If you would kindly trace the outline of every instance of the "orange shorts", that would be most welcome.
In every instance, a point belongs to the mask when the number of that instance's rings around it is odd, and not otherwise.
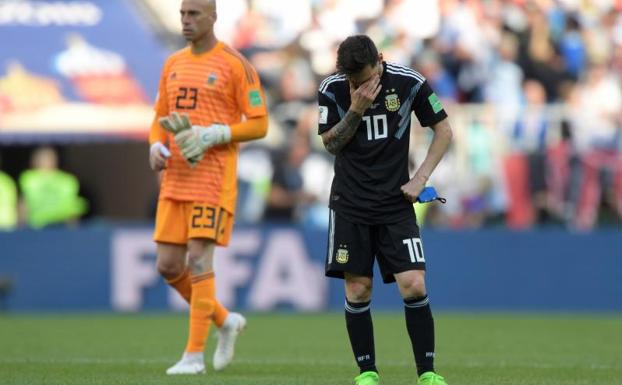
[[[222,246],[228,245],[231,235],[233,227],[234,219],[232,214],[220,207],[208,205],[203,202],[177,201],[166,199],[162,199],[158,201],[154,236],[154,240],[158,242],[178,244],[187,244],[188,239],[193,238],[204,238],[214,240],[217,245]]]

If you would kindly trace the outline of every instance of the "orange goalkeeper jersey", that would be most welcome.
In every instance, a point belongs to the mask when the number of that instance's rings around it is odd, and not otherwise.
[[[161,75],[158,98],[155,106],[156,116],[151,128],[150,143],[158,141],[169,144],[172,154],[164,173],[160,189],[160,199],[165,198],[182,201],[199,201],[221,206],[233,214],[235,209],[238,143],[231,143],[210,148],[195,168],[191,168],[184,159],[174,141],[173,135],[163,130],[158,123],[158,118],[166,116],[175,111],[181,114],[187,113],[193,125],[209,126],[214,123],[221,123],[231,125],[239,123],[245,118],[263,117],[267,115],[264,96],[256,71],[242,55],[222,42],[218,42],[214,48],[202,54],[193,54],[189,47],[172,54],[166,61]]]

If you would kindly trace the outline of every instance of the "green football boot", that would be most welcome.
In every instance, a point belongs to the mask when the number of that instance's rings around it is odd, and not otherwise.
[[[379,374],[373,371],[367,371],[362,373],[354,379],[356,385],[378,385],[379,383]]]
[[[447,385],[443,377],[433,372],[425,372],[419,377],[418,381],[418,385]]]

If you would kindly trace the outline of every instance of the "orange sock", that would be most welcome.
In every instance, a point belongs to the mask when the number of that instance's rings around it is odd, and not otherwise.
[[[203,352],[208,334],[211,321],[215,308],[215,281],[213,272],[208,272],[192,276],[192,289],[190,305],[189,330],[188,343],[187,341],[186,352]]]
[[[173,287],[189,304],[191,299],[192,285],[189,269],[186,268],[183,273],[174,279],[166,280],[167,284]]]
[[[217,300],[215,300],[215,304],[214,313],[212,319],[214,323],[218,328],[222,327],[229,313],[229,311]]]

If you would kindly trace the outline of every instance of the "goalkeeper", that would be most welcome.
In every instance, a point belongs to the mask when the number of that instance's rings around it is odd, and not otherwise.
[[[236,196],[236,168],[239,142],[262,138],[267,132],[268,120],[264,95],[256,71],[242,55],[216,38],[213,29],[216,18],[216,6],[213,0],[183,0],[180,11],[183,33],[190,46],[171,55],[165,63],[161,75],[155,116],[151,129],[149,162],[153,170],[163,172],[157,209],[154,239],[157,244],[157,269],[169,285],[175,289],[190,305],[188,339],[181,360],[167,370],[167,374],[197,374],[205,372],[204,349],[211,322],[219,329],[219,340],[213,356],[213,365],[216,370],[223,369],[231,362],[238,333],[246,326],[246,320],[241,314],[230,312],[216,300],[213,264],[214,246],[227,246],[231,235],[234,219]]]

